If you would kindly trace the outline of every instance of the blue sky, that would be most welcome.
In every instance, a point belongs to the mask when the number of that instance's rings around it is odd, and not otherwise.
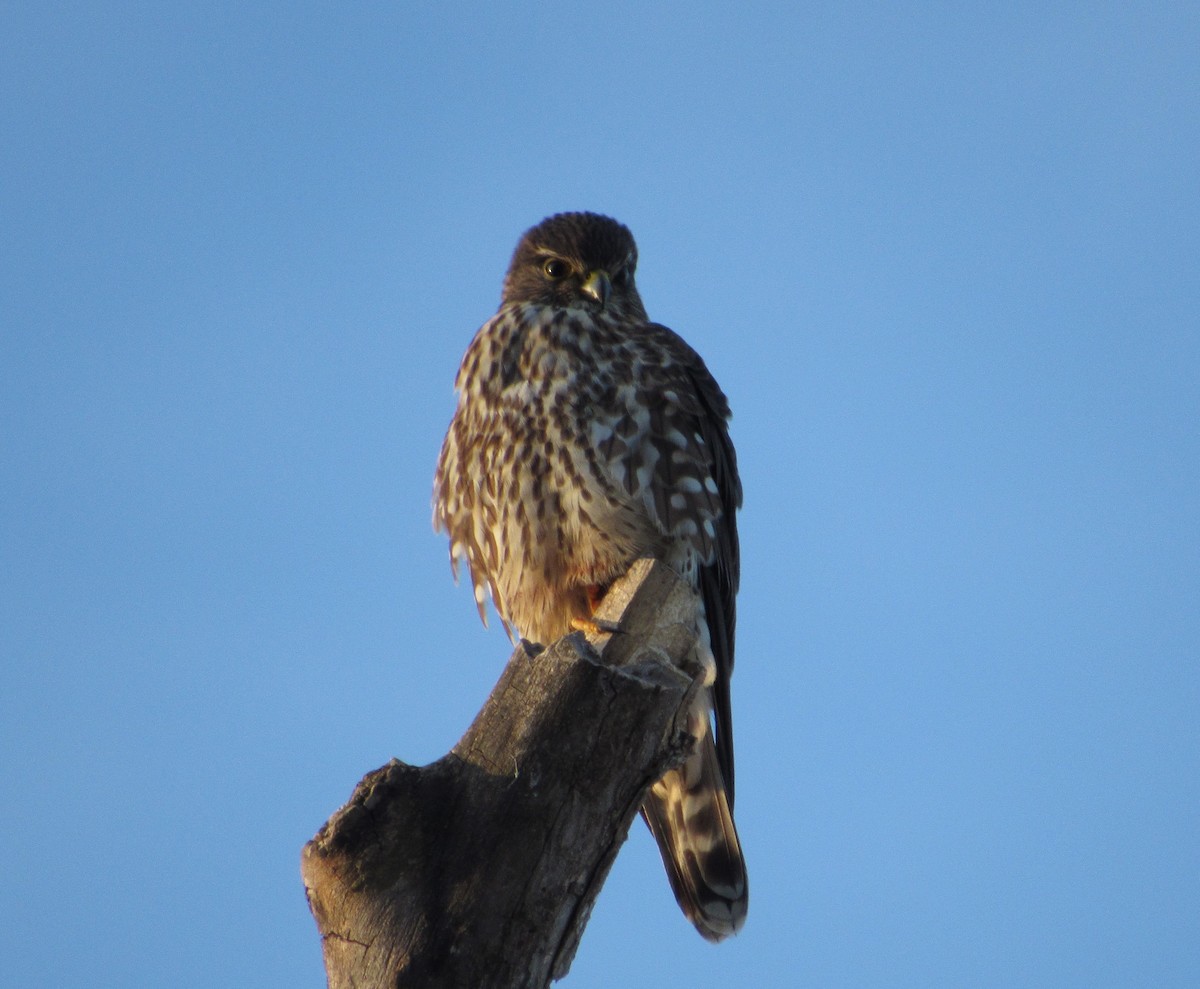
[[[803,5],[43,4],[8,4],[0,13],[0,791],[9,837],[0,902],[0,966],[9,985],[324,986],[319,945],[298,878],[299,849],[365,773],[394,756],[423,764],[451,747],[489,692],[510,650],[498,627],[484,632],[430,525],[430,485],[460,353],[494,306],[518,234],[552,211],[587,208],[617,215],[640,240],[639,283],[651,316],[684,334],[729,393],[745,491],[737,677],[738,817],[751,874],[751,917],[737,940],[711,948],[680,917],[641,823],[619,856],[566,985],[1055,986],[1193,985],[1200,981],[1200,522],[1199,15],[1191,4]]]

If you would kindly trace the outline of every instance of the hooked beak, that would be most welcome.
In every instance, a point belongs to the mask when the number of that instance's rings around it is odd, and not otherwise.
[[[581,287],[582,292],[596,301],[604,308],[611,293],[611,279],[607,272],[602,269],[595,269],[588,273]]]

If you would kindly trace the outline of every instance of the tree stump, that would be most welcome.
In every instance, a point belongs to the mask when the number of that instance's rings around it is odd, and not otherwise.
[[[701,671],[682,668],[695,643],[695,591],[664,564],[640,559],[609,593],[596,615],[598,625],[620,628],[616,633],[571,634],[535,654],[523,644],[517,648],[478,717],[448,755],[420,769],[395,760],[362,778],[346,806],[335,812],[303,850],[302,873],[311,910],[319,928],[330,989],[424,987],[542,988],[567,973],[597,894],[649,786],[690,751],[685,715]]]

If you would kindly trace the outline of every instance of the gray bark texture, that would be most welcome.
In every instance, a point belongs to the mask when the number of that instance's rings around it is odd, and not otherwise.
[[[362,778],[349,800],[302,850],[302,874],[311,911],[319,928],[330,989],[477,987],[484,989],[539,989],[566,975],[600,888],[648,788],[665,770],[679,764],[693,741],[686,731],[686,713],[700,670],[683,667],[694,645],[695,592],[664,564],[641,559],[610,591],[596,615],[597,624],[620,632],[568,635],[535,655],[519,646],[475,721],[448,755],[419,769],[395,760]]]

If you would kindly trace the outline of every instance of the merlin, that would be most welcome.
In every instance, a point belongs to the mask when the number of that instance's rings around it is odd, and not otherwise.
[[[743,496],[727,427],[728,401],[698,354],[671,329],[649,321],[634,280],[638,249],[627,227],[603,215],[581,212],[553,215],[523,234],[504,279],[500,309],[481,327],[466,351],[456,378],[457,407],[443,444],[435,476],[435,526],[449,535],[452,568],[466,559],[481,619],[488,595],[509,633],[547,645],[587,621],[608,587],[640,556],[661,559],[696,588],[697,657],[705,678],[687,722],[696,743],[684,763],[654,783],[640,808],[659,846],[672,888],[683,911],[705,938],[714,942],[737,932],[746,918],[748,881],[733,817],[734,771],[730,694],[740,556],[735,516]]]

